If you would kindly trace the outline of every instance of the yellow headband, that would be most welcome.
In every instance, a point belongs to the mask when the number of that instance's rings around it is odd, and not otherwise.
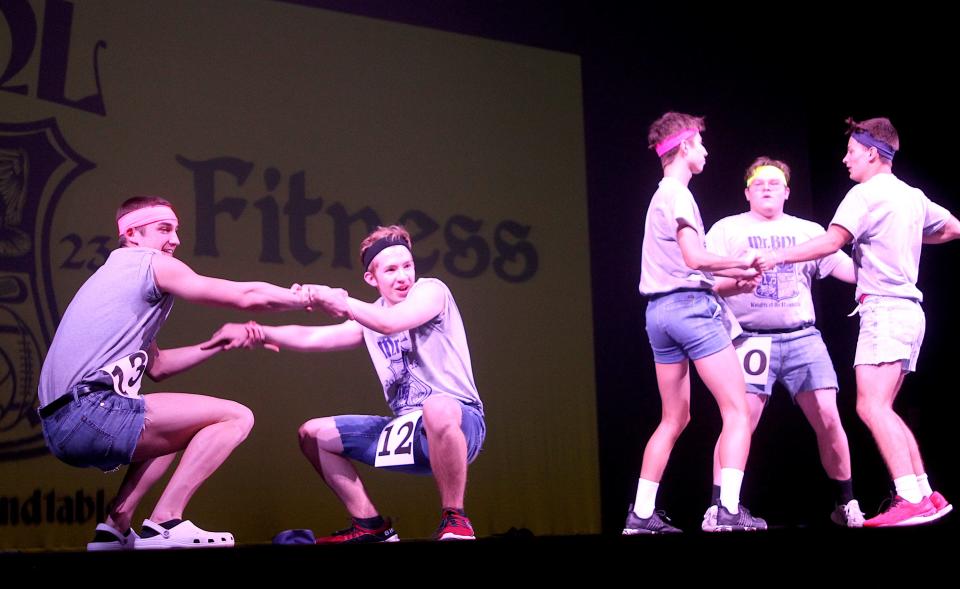
[[[746,184],[747,187],[762,174],[770,174],[781,179],[785,187],[788,184],[783,170],[775,166],[769,165],[764,165],[756,168],[751,176],[747,179]]]

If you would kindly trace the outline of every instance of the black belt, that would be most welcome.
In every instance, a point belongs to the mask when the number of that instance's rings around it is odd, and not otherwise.
[[[57,398],[50,403],[38,409],[38,413],[40,417],[46,419],[53,415],[60,409],[67,405],[74,400],[74,391],[77,398],[93,393],[109,389],[106,385],[102,385],[82,383],[73,387],[65,394]]]
[[[813,323],[805,323],[795,327],[772,329],[752,329],[744,327],[743,329],[745,333],[762,334],[771,334],[769,335],[783,334],[795,332],[803,330],[813,326]]]
[[[680,293],[691,292],[709,293],[713,291],[708,289],[691,287],[683,287],[671,291],[665,292],[655,293],[648,295],[649,300],[654,300],[666,296]]]

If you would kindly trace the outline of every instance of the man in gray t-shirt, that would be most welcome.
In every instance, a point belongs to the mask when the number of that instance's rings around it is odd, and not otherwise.
[[[764,269],[783,262],[796,262],[821,258],[852,242],[857,273],[857,309],[860,315],[860,330],[855,360],[858,413],[873,435],[893,481],[897,494],[886,511],[864,522],[865,527],[905,526],[931,522],[949,513],[953,507],[940,493],[932,491],[914,434],[892,407],[907,373],[914,371],[925,328],[925,317],[921,306],[922,294],[916,287],[922,243],[941,243],[960,238],[960,222],[944,208],[929,200],[920,190],[910,187],[892,174],[892,162],[899,145],[898,133],[888,118],[875,118],[860,122],[848,119],[850,137],[843,161],[856,185],[845,196],[825,234],[778,253],[765,261]]]
[[[365,281],[377,289],[381,297],[371,304],[348,297],[336,310],[351,319],[335,326],[264,326],[248,324],[257,336],[240,341],[236,345],[262,344],[303,351],[330,351],[357,348],[365,343],[393,416],[344,415],[311,419],[302,425],[299,432],[302,451],[352,516],[351,527],[319,539],[317,543],[393,542],[399,539],[389,520],[381,516],[367,494],[352,461],[403,472],[434,475],[439,490],[442,510],[441,523],[435,535],[438,540],[475,539],[473,528],[463,509],[468,464],[478,456],[486,434],[483,407],[476,388],[462,319],[448,286],[434,278],[416,279],[409,234],[401,226],[380,227],[361,243],[361,259]]]
[[[834,487],[836,507],[830,517],[835,523],[848,527],[862,527],[863,515],[853,493],[851,461],[848,442],[837,407],[838,383],[834,367],[820,333],[814,325],[815,317],[811,288],[813,280],[831,275],[850,284],[856,281],[852,259],[841,251],[819,260],[778,266],[758,277],[759,283],[720,277],[716,289],[725,299],[745,333],[734,342],[742,359],[752,430],[756,429],[767,401],[777,382],[787,391],[815,431],[821,462]],[[818,224],[784,213],[784,205],[789,196],[790,168],[785,162],[760,156],[746,169],[744,193],[749,204],[748,212],[726,217],[715,223],[706,236],[708,249],[720,255],[739,256],[752,249],[767,251],[779,250],[823,234],[825,230]],[[705,514],[702,529],[713,532],[716,508],[712,505]],[[715,450],[714,465],[714,503],[719,496],[719,462]]]
[[[111,253],[105,264],[82,286],[64,313],[42,367],[38,394],[44,437],[52,453],[70,465],[111,471],[129,463],[117,495],[109,504],[105,521],[99,524],[88,551],[233,546],[233,536],[226,532],[206,532],[183,518],[183,511],[195,491],[248,435],[254,420],[249,409],[235,402],[201,395],[167,392],[139,395],[143,374],[157,381],[186,370],[231,347],[244,328],[226,327],[205,343],[174,349],[159,349],[155,338],[171,310],[174,295],[198,303],[252,310],[299,310],[346,293],[314,287],[312,300],[303,292],[259,282],[234,282],[201,276],[172,256],[179,244],[178,219],[169,202],[157,197],[135,197],[125,201],[116,214],[121,247]],[[140,501],[182,451],[181,459],[139,536],[132,530],[131,519]]]

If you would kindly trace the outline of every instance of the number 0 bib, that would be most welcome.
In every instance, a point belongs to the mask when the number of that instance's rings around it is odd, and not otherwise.
[[[753,336],[745,339],[735,345],[746,383],[765,386],[767,382],[769,373],[769,362],[772,338],[768,337]]]

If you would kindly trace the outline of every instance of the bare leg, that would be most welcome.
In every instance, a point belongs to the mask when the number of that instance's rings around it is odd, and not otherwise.
[[[796,397],[796,401],[815,432],[821,461],[825,471],[830,479],[841,481],[849,480],[852,476],[851,461],[847,437],[841,422],[836,402],[836,391],[832,389],[820,389],[818,390],[801,392]]]
[[[671,453],[677,439],[690,420],[689,408],[690,398],[689,362],[685,360],[679,363],[665,364],[655,363],[656,372],[662,407],[661,421],[649,440],[644,451],[643,460],[640,477],[649,481],[660,482]]]
[[[325,482],[341,501],[351,516],[357,518],[371,518],[379,514],[369,498],[358,474],[350,460],[342,456],[343,446],[333,417],[311,419],[300,427],[299,436],[301,450]]]
[[[197,489],[226,459],[235,448],[247,437],[254,423],[253,413],[247,408],[235,402],[201,395],[174,393],[154,393],[146,396],[146,424],[134,455],[134,463],[183,451],[182,457],[150,518],[158,522],[182,518],[185,507]],[[163,466],[163,462],[147,467],[147,472],[137,480],[131,479],[132,487],[130,495],[142,494],[160,476],[152,470]]]
[[[760,395],[749,393],[745,396],[750,413],[751,435],[755,432],[769,396],[767,395]],[[719,455],[719,438],[714,448],[713,463],[713,485],[720,486],[720,471],[721,469]]]
[[[438,486],[442,507],[462,509],[464,504],[464,498],[467,476],[467,447],[465,437],[460,427],[462,416],[461,403],[449,397],[431,396],[423,405],[424,425],[429,443],[429,455],[431,467]]]
[[[743,376],[735,350],[732,345],[715,354],[694,361],[698,373],[714,397],[720,409],[723,425],[718,443],[720,464],[722,468],[732,468],[743,471],[749,454],[751,430],[750,413],[747,403]]]
[[[900,361],[876,365],[859,365],[855,367],[858,392],[857,405],[858,414],[870,430],[886,463],[890,475],[894,479],[911,474],[917,474],[914,470],[914,462],[918,463],[922,467],[919,451],[914,437],[904,422],[893,410],[893,403],[904,378]]]
[[[127,469],[122,483],[115,498],[110,502],[105,523],[124,533],[130,527],[133,514],[143,497],[156,482],[166,471],[176,457],[176,452],[164,456],[131,463]]]

